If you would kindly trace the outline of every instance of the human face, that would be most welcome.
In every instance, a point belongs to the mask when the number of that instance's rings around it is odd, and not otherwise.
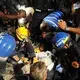
[[[65,49],[68,49],[70,47],[71,43],[66,43],[64,46]]]

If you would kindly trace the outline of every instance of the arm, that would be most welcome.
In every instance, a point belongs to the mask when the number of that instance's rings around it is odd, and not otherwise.
[[[2,12],[0,12],[0,18],[3,18],[6,19],[4,18],[9,19],[15,19],[23,17],[25,17],[25,12],[24,11],[20,11],[19,14],[6,14]]]
[[[63,30],[69,31],[80,35],[80,28],[78,28],[68,27],[66,22],[62,20],[58,22],[59,27]]]
[[[75,33],[80,35],[80,28],[75,28],[69,27],[69,30],[68,31]]]
[[[0,18],[9,19],[15,19],[19,18],[19,15],[17,14],[12,15],[10,14],[5,14],[1,12],[0,13]]]

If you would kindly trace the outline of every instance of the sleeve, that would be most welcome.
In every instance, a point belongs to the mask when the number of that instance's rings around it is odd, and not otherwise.
[[[77,52],[79,57],[80,57],[80,47],[79,43],[78,43],[74,41],[72,41],[73,45]]]
[[[26,45],[27,52],[29,57],[35,57],[34,49],[31,43],[27,42]]]

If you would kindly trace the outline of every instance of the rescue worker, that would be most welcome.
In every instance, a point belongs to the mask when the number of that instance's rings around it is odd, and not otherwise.
[[[70,77],[75,79],[75,76],[80,73],[77,73],[80,71],[77,72],[78,69],[79,71],[80,63],[80,57],[79,46],[76,42],[71,39],[70,34],[63,32],[59,32],[58,33],[57,32],[53,38],[52,37],[52,42],[54,46],[55,44],[56,52],[54,55],[55,55],[59,58],[56,59],[58,59],[56,69],[58,72],[63,73],[62,75],[64,80],[65,79],[66,80],[70,78]],[[79,79],[79,76],[78,77]]]
[[[31,41],[29,40],[30,34],[29,30],[24,27],[18,27],[16,30],[16,36],[15,34],[16,38],[16,46],[17,44],[16,49],[16,54],[17,52],[20,56],[21,54],[21,57],[27,57],[31,59],[32,58],[35,56],[33,47]],[[15,58],[17,57],[13,56],[16,61],[20,62],[21,60],[19,57]],[[22,60],[22,62],[23,62],[23,61]]]
[[[6,73],[7,75],[9,71],[12,71],[10,70],[9,70],[9,64],[7,64],[7,60],[9,56],[13,55],[14,52],[16,47],[16,42],[14,38],[14,37],[9,34],[5,33],[0,33],[0,76],[4,77],[3,78],[3,79],[0,78],[2,80],[5,79],[6,75]],[[10,69],[12,69],[11,67],[10,65]],[[6,71],[8,68],[8,72]],[[9,75],[12,76],[12,74]],[[11,78],[6,78],[9,79]],[[7,65],[8,67],[6,67]]]
[[[14,54],[15,55],[13,55],[8,58],[8,62],[13,64],[14,66],[14,70],[15,74],[14,78],[19,79],[19,80],[24,79],[27,75],[28,73],[29,75],[29,70],[31,69],[29,69],[31,64],[33,63],[33,59],[35,56],[34,49],[32,45],[32,42],[30,40],[30,33],[28,29],[23,26],[21,27],[21,26],[16,29],[16,33],[14,34],[16,41],[16,48]],[[23,75],[21,76],[16,76],[18,75]],[[26,68],[29,67],[28,69]]]
[[[58,20],[60,20],[62,18],[63,14],[63,12],[59,10],[55,11],[51,13],[45,17],[40,25],[40,30],[45,31],[45,32],[51,30],[49,29],[53,30],[54,33],[56,31],[54,30],[59,30],[58,24]]]

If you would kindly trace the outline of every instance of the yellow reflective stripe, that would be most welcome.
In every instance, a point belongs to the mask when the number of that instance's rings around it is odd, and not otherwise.
[[[66,43],[69,38],[69,37],[70,36],[66,37],[63,41],[64,45]]]

